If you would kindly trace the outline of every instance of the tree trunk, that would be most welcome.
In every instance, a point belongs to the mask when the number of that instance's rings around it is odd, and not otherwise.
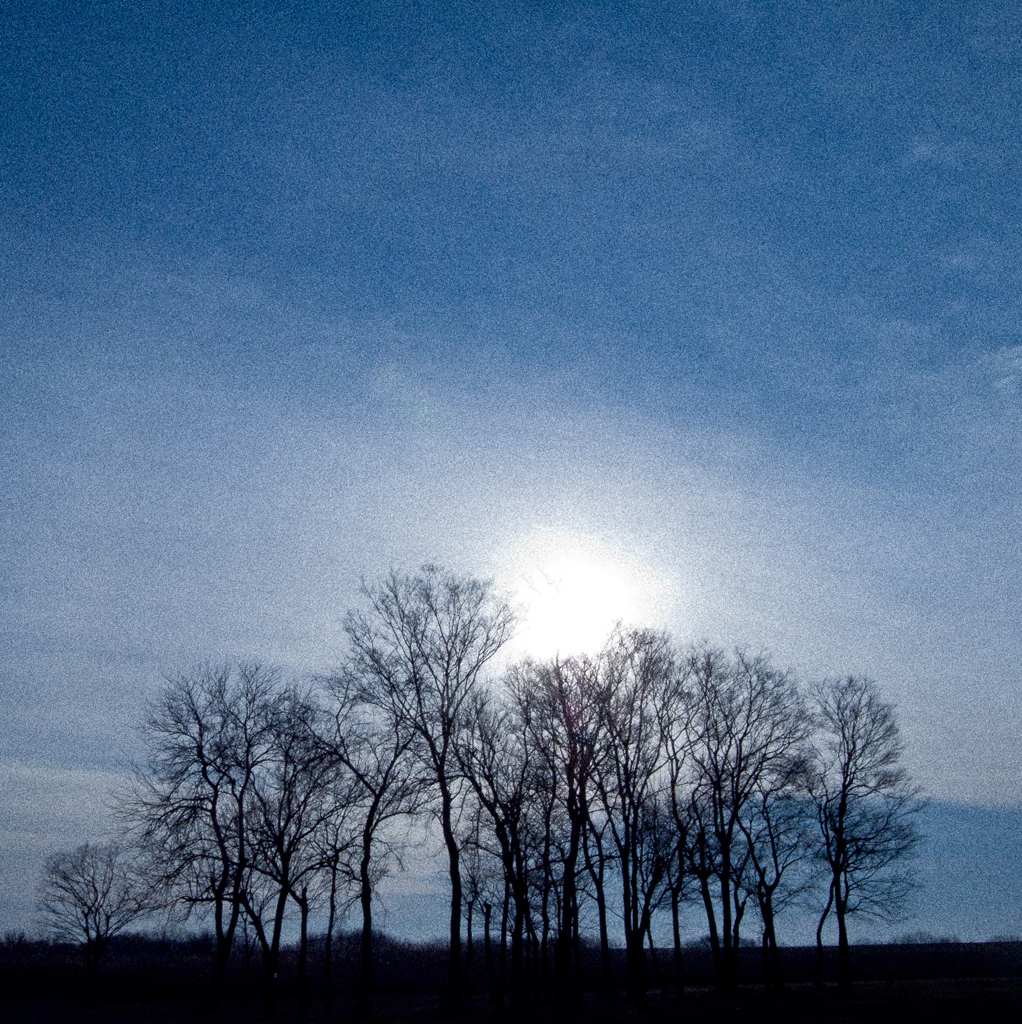
[[[364,837],[363,852],[360,862],[360,902],[362,914],[361,952],[360,977],[357,1004],[357,1014],[360,1020],[369,1020],[372,1015],[373,961],[372,934],[372,887],[370,873],[370,848],[368,840]]]
[[[680,932],[679,893],[677,888],[672,887],[671,894],[672,927],[673,939],[673,959],[676,999],[681,1000],[684,996],[684,974]]]
[[[773,922],[771,922],[771,932],[769,937],[769,941],[771,966],[771,972],[775,991],[780,992],[784,990],[785,986],[785,979],[781,967],[778,946],[775,932],[773,928]]]
[[[540,952],[543,999],[549,1000],[551,995],[550,942],[549,883],[544,889],[541,905],[541,921],[542,927],[541,931]],[[549,882],[549,878],[544,880]]]
[[[645,994],[645,951],[643,946],[644,936],[638,928],[629,927],[626,936],[626,947],[627,993],[628,999],[638,1005],[642,1005]]]
[[[599,930],[600,934],[601,989],[605,997],[612,997],[614,991],[612,965],[610,953],[606,903],[601,884],[598,893]]]
[[[492,1003],[497,1007],[497,995],[495,985],[494,970],[491,941],[491,925],[492,905],[487,901],[483,906],[484,920],[484,956],[486,965],[488,984]]]
[[[651,928],[651,912],[647,899],[641,907],[636,906],[637,918],[633,932],[635,949],[634,962],[632,966],[633,976],[631,983],[632,988],[631,997],[638,1006],[645,1007],[647,997],[647,967],[646,954],[643,943],[648,939],[651,965],[657,967]],[[634,900],[638,900],[637,889],[633,895]]]
[[[709,887],[709,877],[704,875],[700,879],[700,889],[707,917],[709,937],[713,960],[716,984],[718,989],[724,989],[724,971],[718,931],[712,899]]]
[[[86,941],[84,952],[85,964],[85,1001],[89,1006],[96,1000],[98,993],[98,965],[101,952],[101,948],[98,940],[92,939]]]
[[[309,1010],[309,1004],[307,980],[308,940],[308,911],[309,907],[307,887],[303,887],[301,901],[299,905],[300,913],[300,942],[298,968],[299,1005],[301,1015],[303,1019],[307,1017]]]
[[[528,902],[526,903],[525,927],[527,938],[527,985],[528,997],[533,1003],[537,1003],[541,1000],[540,983],[539,941],[535,928],[535,923]]]
[[[645,953],[643,947],[644,937],[641,930],[638,908],[635,904],[637,898],[630,869],[632,865],[627,851],[621,850],[619,866],[622,878],[623,921],[625,934],[626,956],[626,991],[628,999],[638,1005],[643,1002],[645,986]]]
[[[571,989],[574,1000],[582,993],[582,964],[579,919],[578,892],[576,887],[574,897],[574,904],[571,917],[572,923],[572,960]]]
[[[739,902],[737,898],[738,891],[736,886],[734,891],[735,897],[734,913],[732,927],[732,939],[730,948],[731,958],[731,991],[736,992],[738,987],[738,963],[740,947],[740,926],[743,919],[746,905],[745,901]]]
[[[571,1008],[573,1001],[573,979],[572,950],[576,903],[576,874],[581,828],[577,815],[572,815],[569,843],[563,869],[561,919],[555,944],[554,980],[556,1000],[562,1009]]]
[[[827,903],[819,920],[816,932],[816,943],[817,949],[816,966],[814,974],[814,988],[821,989],[823,984],[824,962],[824,948],[822,938],[823,927],[833,905],[834,897],[834,884],[832,880]]]
[[[500,952],[497,989],[497,1009],[503,1012],[507,972],[507,952],[508,924],[510,900],[510,887],[505,879],[505,886],[501,917],[500,946]]]
[[[243,929],[243,948],[244,952],[242,1004],[246,1011],[249,1005],[250,993],[251,964],[253,945],[249,931],[249,920],[247,915],[242,919]]]
[[[241,908],[240,896],[230,902],[231,911],[226,929],[223,928],[223,914],[224,900],[219,900],[215,908],[216,944],[213,967],[209,982],[208,1003],[215,1004],[222,990],[228,962],[232,948]]]
[[[327,934],[325,938],[324,959],[324,990],[323,1001],[324,1015],[328,1021],[332,1018],[334,1009],[333,1000],[332,954],[336,912],[336,886],[337,860],[335,856],[330,865],[331,873]]]
[[[524,949],[525,895],[519,891],[514,892],[515,912],[512,934],[511,963],[511,1009],[512,1015],[520,1015],[524,1007]]]
[[[852,990],[850,952],[846,923],[846,901],[842,898],[842,894],[838,892],[835,902],[835,910],[838,926],[839,945],[838,952],[838,989],[840,994],[845,997],[850,996]]]
[[[280,941],[288,894],[286,888],[282,887],[276,904],[274,919],[272,938],[269,944],[265,944],[265,936],[261,936],[263,940],[264,969],[263,974],[265,1008],[268,1016],[273,1017],[276,1011],[276,1003]]]
[[[455,1016],[460,1014],[463,1008],[462,959],[461,936],[462,902],[462,884],[460,872],[460,851],[451,823],[452,805],[452,795],[444,790],[442,794],[442,826],[445,844],[448,852],[451,887],[450,920],[450,930],[446,1003],[446,1010],[449,1015]]]
[[[760,900],[760,911],[764,926],[763,933],[763,964],[766,991],[780,992],[783,988],[784,983],[780,967],[776,938],[774,916],[771,891],[767,890]]]
[[[647,938],[649,954],[649,964],[652,970],[652,976],[658,988],[661,988],[663,984],[659,958],[658,959],[652,931],[652,918],[650,913],[645,916],[645,926],[644,930]],[[644,1003],[647,994],[644,982],[643,995]]]
[[[472,973],[473,933],[474,899],[468,899],[466,906],[466,935],[463,986],[466,996],[471,993]]]
[[[722,949],[721,953],[722,973],[721,971],[722,991],[731,994],[737,989],[737,975],[736,952],[733,943],[733,925],[731,895],[731,875],[728,865],[729,850],[722,848],[721,858],[720,885],[722,917],[721,926]]]
[[[613,986],[608,931],[606,898],[604,882],[606,860],[600,840],[596,837],[597,864],[593,863],[587,843],[583,843],[586,865],[594,885],[597,903],[600,944],[600,960],[601,966],[600,989],[605,998],[613,994]]]

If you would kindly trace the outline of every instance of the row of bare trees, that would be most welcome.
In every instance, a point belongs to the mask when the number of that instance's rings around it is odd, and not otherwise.
[[[459,1012],[464,997],[462,927],[481,908],[487,952],[494,911],[510,964],[506,994],[503,969],[493,972],[495,1000],[521,1010],[530,992],[568,1002],[576,991],[587,908],[595,910],[605,980],[610,978],[610,915],[624,923],[628,996],[641,1002],[654,914],[670,912],[680,987],[682,907],[695,900],[705,912],[719,988],[735,988],[741,930],[750,906],[758,917],[770,984],[780,984],[775,920],[791,903],[818,901],[818,943],[831,913],[837,919],[841,986],[850,985],[847,918],[857,912],[889,914],[910,886],[904,860],[918,839],[913,817],[921,806],[900,765],[902,749],[892,709],[867,679],[848,677],[805,690],[766,659],[704,648],[681,651],[662,632],[618,629],[598,654],[523,663],[492,673],[495,657],[512,634],[515,615],[488,584],[428,566],[416,574],[393,574],[365,591],[365,607],[346,616],[349,658],[337,674],[301,688],[260,667],[205,668],[169,680],[145,727],[150,752],[122,806],[150,893],[212,922],[216,943],[211,989],[219,989],[240,924],[247,921],[261,945],[266,999],[272,1007],[282,929],[289,910],[300,916],[300,974],[304,983],[309,913],[318,904],[328,915],[326,962],[339,906],[355,901],[363,914],[360,1016],[372,1014],[372,895],[410,836],[410,823],[429,820],[443,845],[450,879],[448,1010]]]

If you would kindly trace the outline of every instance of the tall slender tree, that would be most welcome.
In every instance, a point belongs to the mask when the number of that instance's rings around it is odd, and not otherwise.
[[[281,938],[289,899],[295,903],[301,915],[301,963],[306,959],[307,923],[310,906],[310,888],[322,865],[317,838],[336,810],[330,799],[333,766],[319,745],[320,710],[311,694],[291,686],[283,687],[269,724],[267,756],[251,780],[248,815],[253,853],[252,866],[272,891],[268,915],[257,911],[256,901],[246,899],[246,905],[262,949],[264,994],[271,1013],[276,999],[276,982]]]
[[[673,849],[668,828],[666,749],[661,729],[663,704],[667,700],[675,673],[675,654],[665,634],[643,630],[615,632],[601,656],[601,670],[606,680],[606,713],[602,741],[603,755],[597,760],[596,783],[613,842],[622,884],[628,998],[643,1003],[646,991],[644,938],[665,881]]]
[[[524,1007],[525,985],[524,936],[529,904],[528,869],[528,843],[536,754],[531,747],[527,718],[528,708],[510,701],[498,703],[498,698],[478,695],[473,702],[463,740],[459,745],[459,758],[466,777],[495,841],[494,853],[499,860],[514,906],[511,928],[511,1010],[517,1014]]]
[[[533,747],[545,759],[544,774],[556,788],[565,821],[565,833],[560,842],[560,864],[559,917],[554,954],[554,985],[556,998],[564,1007],[572,1001],[579,967],[574,951],[574,938],[578,930],[578,874],[584,869],[582,846],[592,806],[596,798],[596,775],[607,711],[607,686],[597,657],[581,656],[522,665],[516,683],[519,703],[528,702],[532,710],[529,725]]]
[[[349,668],[328,682],[332,703],[332,720],[321,740],[328,761],[341,767],[348,782],[350,842],[340,859],[356,888],[362,917],[360,971],[356,1011],[360,1020],[372,1017],[373,961],[373,895],[396,851],[395,834],[388,830],[395,822],[418,812],[424,791],[422,774],[411,753],[416,735],[407,721],[393,716],[393,708],[382,710],[363,701],[364,680]]]
[[[839,990],[846,995],[851,992],[851,965],[847,921],[852,914],[892,917],[914,885],[905,865],[921,838],[915,819],[924,806],[902,763],[904,749],[893,705],[882,700],[875,683],[866,677],[849,676],[822,684],[815,692],[815,718],[818,752],[810,783],[818,823],[818,854],[829,873],[828,898],[817,927],[818,960],[822,962],[822,931],[831,910],[837,919],[839,950]]]
[[[515,619],[511,606],[486,581],[455,575],[435,565],[427,565],[414,576],[392,572],[382,583],[362,587],[368,609],[350,612],[344,622],[356,669],[365,681],[363,698],[414,731],[416,751],[436,798],[436,812],[447,854],[451,887],[447,1009],[451,1014],[461,1013],[463,1002],[461,933],[462,895],[456,816],[463,780],[456,747],[473,696],[481,685],[484,669],[512,635]]]
[[[699,881],[709,919],[713,916],[708,887],[710,872],[704,872],[700,880],[691,868],[695,860],[692,843],[695,820],[692,797],[692,774],[689,769],[690,735],[689,720],[692,706],[685,673],[675,672],[660,706],[660,735],[664,747],[667,796],[667,801],[674,827],[674,849],[667,879],[670,895],[674,956],[675,987],[678,998],[684,994],[684,969],[680,921],[681,905],[690,893],[694,882]],[[711,940],[716,936],[715,928],[710,929]]]
[[[749,851],[748,883],[755,897],[763,926],[762,947],[765,987],[771,991],[781,990],[783,984],[776,932],[776,917],[779,912],[807,894],[813,884],[815,873],[811,868],[814,818],[812,805],[806,796],[807,759],[795,755],[789,770],[766,778],[750,803],[749,811],[740,821]]]

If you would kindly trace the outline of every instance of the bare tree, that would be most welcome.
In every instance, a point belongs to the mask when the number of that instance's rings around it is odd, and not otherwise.
[[[772,668],[764,657],[751,658],[739,651],[733,660],[716,651],[701,651],[691,657],[688,675],[690,710],[688,721],[690,733],[689,760],[694,771],[690,834],[695,840],[694,872],[701,881],[718,975],[718,985],[726,992],[736,988],[740,928],[750,891],[745,879],[752,851],[741,826],[757,793],[770,784],[767,780],[787,773],[793,756],[805,741],[808,725],[795,683],[788,675]],[[707,883],[710,871],[717,877],[721,918],[719,941]]]
[[[473,701],[458,755],[478,806],[490,829],[494,840],[490,851],[502,867],[505,886],[514,902],[514,913],[511,931],[511,1008],[513,1013],[519,1013],[524,1004],[524,935],[529,908],[528,873],[528,850],[537,756],[532,746],[528,719],[530,705],[512,700],[505,702],[479,694]]]
[[[642,945],[666,878],[674,845],[669,837],[666,791],[666,749],[662,734],[662,709],[675,674],[675,657],[669,640],[664,634],[643,630],[614,633],[601,657],[601,668],[606,681],[606,712],[602,743],[604,754],[597,762],[597,785],[621,873],[627,969],[628,998],[641,1003],[645,998],[645,953]]]
[[[283,926],[289,898],[298,906],[301,917],[299,973],[303,983],[307,948],[307,926],[312,879],[323,867],[315,840],[335,810],[330,798],[333,766],[321,748],[318,731],[320,712],[310,695],[290,686],[281,689],[267,722],[266,755],[252,777],[248,792],[247,812],[251,853],[251,867],[268,883],[273,894],[268,901],[268,915],[244,892],[242,896],[262,950],[265,994],[269,1010],[274,1006],[278,957]]]
[[[704,871],[700,879],[690,867],[697,861],[690,843],[697,827],[692,798],[693,774],[689,769],[689,760],[691,733],[689,722],[694,702],[688,690],[686,673],[675,673],[660,705],[660,733],[664,750],[667,781],[667,800],[674,826],[674,849],[667,875],[670,898],[674,950],[673,954],[676,995],[680,999],[684,992],[684,968],[680,924],[681,906],[690,893],[694,881],[699,881],[708,917],[714,917],[709,891],[710,871]],[[716,936],[715,929],[711,929],[711,939]]]
[[[610,849],[612,845],[609,820],[606,814],[598,810],[591,810],[587,820],[582,846],[585,865],[589,877],[597,907],[597,914],[600,948],[600,988],[604,996],[610,996],[613,992],[613,977],[609,938],[607,899],[608,870],[614,859]]]
[[[669,791],[667,801],[673,827],[673,841],[665,879],[669,896],[672,927],[673,953],[673,973],[676,998],[680,1000],[685,994],[685,973],[681,939],[680,914],[682,905],[690,897],[692,877],[688,870],[687,857],[688,831],[684,824],[679,828],[679,821],[684,822],[684,818],[680,813],[673,791]]]
[[[150,891],[122,850],[116,844],[100,845],[86,843],[74,849],[53,854],[45,861],[37,898],[37,907],[45,929],[56,938],[82,943],[85,960],[87,992],[94,992],[98,976],[99,961],[111,938],[135,922],[151,909]]]
[[[789,770],[771,774],[763,780],[740,823],[749,851],[749,869],[747,881],[755,896],[763,926],[762,945],[765,986],[767,990],[780,990],[783,985],[776,935],[776,917],[779,912],[805,896],[814,881],[814,874],[808,867],[813,851],[812,829],[814,824],[813,808],[806,795],[807,760],[794,751]]]
[[[596,798],[596,769],[601,754],[607,709],[607,682],[602,678],[599,658],[581,656],[522,665],[513,681],[519,706],[531,708],[528,723],[531,745],[546,763],[542,774],[554,788],[566,824],[564,836],[549,835],[547,849],[560,847],[561,885],[550,894],[559,898],[559,920],[554,953],[554,993],[562,1006],[570,1003],[577,980],[578,964],[573,942],[578,930],[578,876],[584,863],[583,844],[593,802]]]
[[[484,958],[487,950],[486,929],[486,906],[492,907],[503,891],[505,879],[502,861],[497,852],[498,847],[487,811],[478,800],[472,800],[465,828],[461,838],[464,918],[466,927],[464,964],[465,972],[464,985],[466,997],[471,994],[475,976],[475,923],[478,915],[482,917],[484,933]],[[493,993],[492,960],[487,960],[487,979],[491,998]]]
[[[489,582],[457,576],[430,564],[414,576],[392,572],[381,584],[362,588],[370,610],[350,612],[344,621],[357,672],[365,679],[364,699],[410,727],[416,737],[415,748],[437,798],[437,815],[448,857],[451,894],[447,1005],[449,1013],[461,1013],[463,1002],[461,938],[462,894],[456,814],[462,783],[456,747],[470,701],[479,686],[483,670],[513,633],[514,615],[507,602],[495,595]]]
[[[148,761],[135,769],[133,787],[121,811],[146,857],[150,879],[160,884],[166,897],[183,905],[187,913],[212,909],[216,947],[209,989],[213,999],[221,987],[253,866],[252,831],[248,817],[256,774],[269,757],[272,725],[280,699],[277,674],[257,666],[242,666],[237,668],[205,666],[169,679],[141,732],[149,748]]]
[[[393,835],[386,834],[387,826],[418,811],[423,797],[425,783],[411,752],[416,736],[409,722],[395,715],[393,706],[382,711],[363,702],[364,680],[348,668],[328,683],[333,704],[331,727],[320,740],[327,758],[342,769],[349,781],[350,857],[340,855],[337,846],[330,850],[327,862],[335,873],[339,863],[356,887],[362,915],[361,968],[356,1011],[361,1020],[372,1016],[373,957],[372,942],[372,898],[378,884],[385,875],[396,849]]]
[[[526,824],[527,874],[529,881],[530,905],[526,923],[536,947],[533,962],[533,989],[539,998],[548,999],[553,993],[551,950],[556,932],[555,923],[560,917],[560,896],[567,836],[569,832],[562,780],[558,774],[556,761],[546,748],[534,745],[547,733],[534,722],[537,715],[542,719],[542,703],[528,683],[533,669],[527,665],[527,670],[521,678],[522,686],[514,688],[513,699],[520,702],[520,709],[527,728],[527,743],[533,744],[537,762],[530,784],[532,794],[530,814]],[[538,936],[533,919],[534,912],[539,916]],[[516,673],[513,669],[508,678],[513,685]]]
[[[321,871],[319,879],[327,901],[327,925],[324,946],[323,971],[323,1006],[326,1018],[332,1018],[334,1009],[333,996],[333,942],[338,913],[338,899],[351,876],[349,856],[357,844],[358,818],[356,807],[361,796],[359,784],[342,766],[329,777],[326,798],[333,809],[324,820],[314,839]]]
[[[859,913],[885,918],[894,916],[913,885],[905,864],[921,838],[915,820],[924,805],[901,763],[904,749],[892,704],[883,702],[872,679],[850,676],[822,684],[815,693],[818,754],[810,785],[819,827],[819,854],[830,874],[828,898],[817,928],[818,963],[822,963],[822,929],[832,909],[837,920],[839,945],[839,990],[846,994],[852,989],[847,916]]]

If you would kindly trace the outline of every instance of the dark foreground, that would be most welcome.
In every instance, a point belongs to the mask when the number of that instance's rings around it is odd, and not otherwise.
[[[600,974],[593,959],[579,980],[587,989],[568,1012],[555,1009],[533,990],[531,1003],[518,1019],[529,1024],[650,1024],[759,1024],[926,1024],[1022,1022],[1022,943],[853,947],[853,968],[856,978],[851,998],[840,998],[834,985],[833,952],[829,950],[825,984],[818,990],[811,983],[816,950],[783,949],[782,964],[789,984],[779,995],[763,992],[760,958],[755,950],[743,951],[739,994],[725,999],[711,988],[712,964],[707,950],[685,952],[686,989],[680,1001],[671,986],[670,958],[659,952],[649,965],[652,990],[645,1007],[635,1007],[620,994],[597,996]],[[27,944],[0,945],[0,1024],[210,1024],[267,1021],[256,958],[234,957],[224,995],[217,1010],[204,1005],[210,951],[196,944],[164,943],[135,939],[115,947],[102,967],[99,987],[91,1001],[86,1001],[79,958],[73,948]],[[404,945],[380,939],[374,1024],[493,1024],[514,1019],[495,1010],[487,994],[490,971],[478,956],[469,967],[472,992],[461,1017],[445,1017],[442,999],[445,953],[442,947]],[[357,963],[352,946],[342,946],[333,971],[334,1013],[324,1009],[324,977],[317,955],[307,965],[304,1007],[295,958],[283,955],[274,1019],[282,1024],[352,1024]],[[623,962],[616,952],[611,976],[615,989],[623,979]]]
[[[573,1018],[583,1024],[646,1024],[653,1021],[668,1024],[783,1024],[921,1024],[1017,1022],[1022,1020],[1022,981],[1016,978],[886,983],[857,983],[851,999],[840,999],[832,986],[816,992],[809,986],[794,986],[778,997],[765,997],[761,990],[743,989],[735,998],[723,999],[708,989],[687,992],[682,1003],[653,994],[646,1009],[642,1011],[622,1000],[607,1001],[586,995],[573,1016],[546,1007],[531,1007],[521,1018],[531,1024],[556,1024]],[[158,1002],[108,1001],[91,1007],[64,1000],[16,997],[2,1001],[0,1022],[13,1024],[217,1024],[222,1021],[261,1022],[266,1020],[260,1004],[229,1001],[216,1011],[203,1008],[193,998]],[[460,1024],[499,1020],[487,1004],[473,1005],[459,1018],[445,1018],[436,1000],[392,999],[380,995],[375,1024],[426,1024],[445,1020]],[[304,1016],[292,999],[282,999],[274,1019],[282,1024],[302,1021],[317,1024],[327,1021],[321,1006],[315,1004]],[[352,1020],[340,1011],[332,1019],[340,1023]]]

